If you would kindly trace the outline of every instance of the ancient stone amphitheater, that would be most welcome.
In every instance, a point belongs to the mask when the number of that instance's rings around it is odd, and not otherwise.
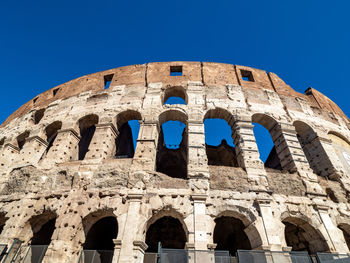
[[[252,68],[227,64],[191,62],[165,62],[121,67],[81,77],[46,91],[25,104],[10,116],[0,127],[0,163],[1,167],[0,212],[2,262],[72,262],[76,263],[159,262],[238,262],[242,263],[275,262],[310,262],[310,254],[314,262],[349,262],[350,232],[350,121],[336,104],[319,92],[309,87],[304,94],[296,92],[275,74]],[[206,146],[204,123],[205,119],[224,119],[231,128],[234,147],[224,143],[218,146]],[[261,161],[253,129],[255,122],[264,126],[270,133],[274,146],[266,162]],[[185,125],[181,143],[175,148],[168,147],[164,141],[163,124],[169,121],[180,121]],[[135,146],[129,122],[137,119],[140,127]],[[186,104],[167,104],[167,100],[172,97],[181,97]]]

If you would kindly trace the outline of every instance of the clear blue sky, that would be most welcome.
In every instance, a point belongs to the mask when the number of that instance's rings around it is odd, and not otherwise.
[[[0,121],[2,121],[17,108],[38,94],[52,87],[83,75],[120,66],[157,61],[210,61],[246,65],[271,71],[277,74],[296,90],[302,92],[310,85],[330,97],[349,115],[350,107],[348,102],[349,96],[348,78],[350,67],[350,36],[349,1],[279,1],[236,1],[232,0],[214,1],[181,1],[78,1],[19,1],[2,1],[0,5],[0,66],[1,86]]]

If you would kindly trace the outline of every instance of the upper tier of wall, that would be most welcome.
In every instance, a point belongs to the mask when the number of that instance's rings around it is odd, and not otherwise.
[[[347,121],[349,120],[339,107],[330,99],[316,90],[311,88],[307,89],[304,95],[294,90],[275,74],[262,70],[249,67],[228,64],[205,62],[158,62],[139,65],[132,65],[108,70],[83,76],[60,85],[40,94],[33,99],[29,101],[18,109],[4,121],[0,127],[4,127],[12,120],[25,114],[33,109],[44,108],[54,101],[68,98],[89,90],[94,91],[103,90],[105,85],[105,79],[112,76],[110,87],[124,85],[128,87],[137,86],[146,86],[150,83],[162,82],[166,86],[184,86],[191,82],[198,82],[208,86],[221,86],[229,84],[239,85],[244,89],[262,89],[274,91],[280,95],[285,97],[306,99],[315,108],[321,111],[332,112],[342,117]],[[170,66],[182,66],[182,76],[170,76]],[[242,71],[251,72],[254,81],[245,81],[242,77]]]

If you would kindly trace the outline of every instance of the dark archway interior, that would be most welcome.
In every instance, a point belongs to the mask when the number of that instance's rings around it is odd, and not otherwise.
[[[305,239],[306,232],[301,228],[296,225],[287,222],[283,222],[285,225],[285,235],[287,246],[291,246],[293,251],[307,251],[311,254],[310,246],[309,242]]]
[[[186,136],[185,128],[182,134],[182,140],[179,146],[173,148],[169,148],[165,145],[164,138],[163,127],[161,130],[159,137],[157,153],[156,166],[156,171],[163,173],[171,177],[176,178],[183,178],[183,179],[187,178],[187,148],[185,143],[186,139],[184,137]]]
[[[37,124],[40,122],[44,115],[45,111],[45,109],[39,109],[41,110],[37,110],[34,115],[34,123]]]
[[[133,141],[132,130],[128,122],[125,122],[120,128],[118,137],[116,139],[116,157],[121,158],[133,158],[134,154],[134,145]]]
[[[223,216],[215,220],[216,224],[214,231],[214,241],[217,245],[215,250],[228,250],[233,257],[239,249],[244,249],[251,250],[251,245],[249,239],[244,231],[245,227],[241,220],[237,219],[233,217]]]
[[[47,153],[51,148],[53,145],[55,138],[56,140],[58,130],[60,130],[62,126],[62,123],[60,122],[55,122],[51,124],[45,129],[48,146],[46,150]]]
[[[21,150],[23,147],[27,138],[28,138],[30,133],[28,132],[30,131],[27,131],[21,134],[17,137],[18,148]]]
[[[86,240],[83,248],[91,250],[109,250],[114,251],[114,246],[113,239],[117,238],[118,230],[118,224],[116,218],[112,216],[108,216],[110,217],[105,217],[96,222],[87,233]]]
[[[350,225],[347,225],[343,224],[338,226],[340,227],[339,228],[342,230],[344,237],[346,243],[348,248],[350,249]]]
[[[157,252],[158,246],[158,242],[161,242],[162,248],[184,249],[186,241],[186,235],[182,225],[179,220],[169,216],[166,216],[161,218],[151,225],[148,229],[146,236],[146,243],[148,246],[147,252]]]
[[[55,229],[56,218],[53,218],[47,222],[35,233],[34,234],[31,243],[31,245],[49,245],[51,241],[52,235]],[[36,226],[32,226],[32,228],[34,227]]]
[[[92,125],[84,130],[81,134],[81,138],[79,142],[79,160],[83,160],[84,159],[87,152],[88,152],[89,146],[90,144],[96,129],[95,125]]]

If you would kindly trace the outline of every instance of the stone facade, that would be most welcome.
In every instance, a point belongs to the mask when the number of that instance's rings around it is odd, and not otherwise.
[[[52,223],[48,247],[42,262],[78,262],[82,249],[94,249],[94,240],[98,235],[89,234],[98,223],[114,226],[109,232],[114,251],[113,262],[143,262],[144,252],[153,249],[161,230],[149,233],[158,226],[168,228],[167,241],[170,247],[200,250],[225,249],[225,229],[242,237],[230,241],[235,248],[264,249],[275,251],[306,250],[312,254],[316,252],[328,252],[349,253],[350,238],[350,121],[337,105],[316,90],[310,88],[303,94],[296,92],[275,74],[247,67],[215,63],[185,62],[165,62],[130,66],[113,69],[81,77],[44,92],[18,109],[0,126],[0,163],[1,167],[0,212],[2,228],[0,243],[10,246],[15,238],[23,242],[17,256],[18,263],[26,255],[28,246],[45,242],[38,236]],[[218,150],[222,156],[229,152],[235,161],[226,160],[227,165],[217,165],[221,158],[208,162],[207,152],[215,157],[215,148],[207,149],[205,142],[204,120],[210,118],[222,118],[231,126],[235,146],[233,152],[221,145]],[[267,168],[261,160],[253,131],[254,123],[262,124],[270,133],[275,146],[274,162],[278,162],[280,169]],[[182,143],[177,151],[166,149],[162,140],[162,124],[170,120],[176,120],[185,123]],[[135,152],[123,142],[128,141],[125,125],[129,120],[139,120],[140,126]],[[182,97],[187,105],[169,105],[164,102],[171,96]],[[110,86],[105,90],[105,84],[110,81]]]

